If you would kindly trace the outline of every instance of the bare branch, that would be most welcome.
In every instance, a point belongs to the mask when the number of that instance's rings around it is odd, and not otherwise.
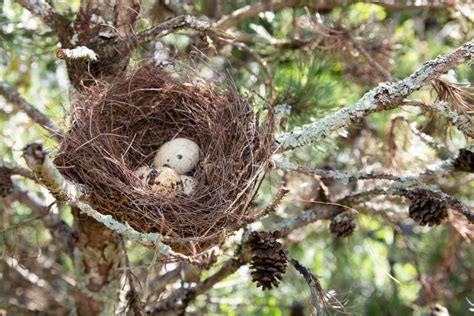
[[[351,41],[355,49],[361,53],[365,58],[368,63],[384,77],[389,81],[394,81],[394,79],[390,73],[389,71],[388,71],[374,59],[360,43],[348,32]]]
[[[363,199],[365,200],[378,195],[396,195],[404,197],[407,197],[409,193],[420,193],[433,196],[446,202],[450,207],[466,217],[470,223],[474,223],[474,212],[467,207],[462,201],[443,192],[425,185],[420,185],[413,187],[402,186],[398,183],[388,186],[383,186],[357,191],[347,195],[336,202],[341,203],[354,203]]]
[[[308,124],[294,128],[292,131],[276,136],[276,143],[280,146],[281,150],[291,150],[309,144],[326,137],[332,132],[347,126],[372,113],[394,109],[402,103],[403,99],[430,81],[458,65],[474,58],[474,41],[470,41],[457,49],[443,56],[438,57],[430,61],[426,62],[423,66],[410,76],[402,80],[392,83],[382,83],[374,89],[368,92],[357,102],[352,106],[348,108],[344,108],[314,123]],[[458,125],[465,127],[466,122],[457,122]],[[452,114],[448,113],[446,115],[450,116]]]
[[[50,206],[44,205],[26,191],[21,188],[18,184],[14,183],[14,188],[13,192],[9,197],[10,200],[15,200],[29,207],[41,220],[49,231],[51,235],[57,242],[61,249],[71,257],[73,257],[75,238],[74,232],[70,226],[58,215],[50,212]]]
[[[39,124],[51,133],[53,138],[57,140],[60,140],[62,136],[62,132],[60,128],[48,117],[35,108],[35,107],[27,102],[15,89],[0,81],[0,94],[9,102],[14,106],[28,115],[30,119]]]
[[[18,3],[33,14],[40,18],[44,23],[52,29],[56,31],[62,31],[70,22],[66,17],[58,13],[47,0],[17,0]]]
[[[9,162],[2,160],[0,160],[0,169],[6,169],[10,175],[19,175],[29,179],[35,180],[35,179],[31,171],[18,165],[15,163]]]
[[[206,279],[200,282],[193,287],[186,289],[179,289],[164,301],[159,303],[159,304],[151,309],[151,314],[157,313],[163,311],[169,312],[173,310],[178,310],[183,312],[192,300],[193,300],[199,295],[204,293],[210,289],[216,284],[223,280],[226,277],[234,273],[243,265],[250,260],[250,254],[249,250],[245,245],[245,237],[243,237],[242,245],[235,254],[234,257],[224,262],[220,269],[215,273]]]
[[[216,24],[216,26],[225,29],[232,27],[249,18],[256,16],[261,13],[267,11],[273,11],[280,10],[284,8],[289,8],[306,7],[317,10],[328,10],[344,4],[362,2],[355,0],[350,1],[334,0],[319,1],[303,0],[283,0],[278,2],[268,1],[262,1],[264,2],[245,6],[236,10],[230,14],[221,18]],[[408,4],[400,3],[394,3],[394,1],[389,1],[373,0],[371,1],[363,1],[365,2],[374,3],[385,7],[389,9],[399,10],[415,8],[420,9],[428,9],[451,8],[455,5],[453,4],[443,2],[429,3],[419,3],[412,2]]]
[[[286,258],[293,266],[304,278],[308,285],[310,289],[311,296],[311,315],[315,315],[318,316],[323,315],[322,302],[324,299],[324,293],[322,288],[317,277],[308,269],[301,264],[295,259],[290,256],[287,252],[285,252]]]
[[[312,209],[307,211],[302,214],[286,218],[279,223],[273,225],[272,230],[274,232],[278,232],[279,236],[283,237],[287,235],[294,230],[295,230],[320,220],[325,220],[330,219],[342,212],[345,210],[341,206],[334,204],[323,203]]]
[[[130,239],[146,245],[155,246],[158,252],[166,256],[173,256],[186,261],[195,262],[192,258],[175,252],[168,246],[161,242],[166,238],[157,233],[141,233],[135,230],[126,223],[120,223],[111,216],[102,214],[93,208],[86,202],[83,201],[87,199],[87,194],[83,188],[76,184],[65,179],[44,151],[42,145],[38,143],[32,143],[25,148],[23,155],[29,167],[42,184],[47,188],[56,199],[63,201],[79,209],[84,213],[93,218],[104,225],[108,228]]]
[[[442,176],[451,173],[454,169],[454,159],[449,159],[433,166],[418,174],[409,176],[398,176],[387,173],[368,173],[364,172],[356,174],[352,174],[347,172],[322,169],[313,169],[302,167],[292,163],[279,160],[275,161],[275,166],[280,169],[285,170],[293,171],[308,175],[314,175],[322,178],[339,180],[345,183],[362,180],[388,180],[397,182],[406,185],[413,184],[429,180],[436,176]]]
[[[133,48],[138,46],[143,43],[163,37],[182,29],[193,29],[199,32],[208,33],[220,38],[227,39],[232,39],[235,37],[216,27],[212,26],[212,24],[208,22],[189,15],[181,15],[154,26],[146,30],[142,31],[128,39],[125,44]],[[123,46],[124,43],[118,43]]]

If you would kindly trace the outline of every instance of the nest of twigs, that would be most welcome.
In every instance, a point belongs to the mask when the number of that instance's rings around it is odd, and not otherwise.
[[[133,72],[117,76],[113,81],[98,82],[81,93],[72,105],[71,126],[61,143],[55,163],[64,176],[86,186],[90,195],[90,203],[103,214],[109,214],[122,223],[126,222],[137,231],[145,233],[156,232],[165,236],[165,242],[175,250],[188,255],[198,255],[223,241],[225,237],[245,224],[248,219],[249,205],[269,165],[273,126],[271,118],[260,124],[252,108],[250,99],[242,97],[230,86],[222,83],[204,83],[188,70],[179,74],[165,70],[153,64],[147,63],[139,66]],[[136,184],[137,179],[133,172],[138,167],[145,164],[150,165],[157,150],[161,145],[176,137],[184,137],[192,140],[200,146],[201,154],[200,161],[194,173],[196,187],[191,195],[178,194],[174,197],[163,196]]]

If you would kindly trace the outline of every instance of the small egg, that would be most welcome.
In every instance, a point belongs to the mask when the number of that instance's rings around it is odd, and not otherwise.
[[[185,138],[177,138],[163,144],[159,149],[154,159],[154,168],[168,167],[173,169],[180,175],[184,175],[196,168],[200,158],[200,147],[194,142]]]

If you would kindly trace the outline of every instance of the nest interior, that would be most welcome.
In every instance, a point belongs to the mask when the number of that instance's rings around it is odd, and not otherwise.
[[[177,75],[149,63],[140,65],[132,72],[118,76],[113,81],[99,82],[79,95],[73,103],[69,130],[60,144],[55,163],[64,176],[86,186],[90,195],[90,203],[103,214],[109,214],[121,222],[126,222],[138,232],[157,232],[166,237],[166,242],[179,252],[196,255],[221,242],[226,235],[236,230],[245,222],[249,204],[268,166],[269,150],[272,139],[272,123],[259,125],[249,99],[241,97],[230,85],[197,82],[188,74]],[[194,141],[200,146],[201,159],[194,173],[196,188],[190,196],[179,194],[173,198],[164,197],[138,184],[133,171],[145,164],[150,165],[157,150],[161,145],[176,137],[185,137]]]

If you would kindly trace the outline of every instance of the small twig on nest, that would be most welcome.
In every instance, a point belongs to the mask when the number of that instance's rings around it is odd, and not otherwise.
[[[83,212],[90,216],[110,229],[128,238],[146,245],[154,245],[159,252],[166,256],[173,256],[185,261],[195,262],[192,258],[175,252],[168,246],[162,243],[163,236],[157,233],[141,233],[135,230],[126,223],[124,224],[117,221],[109,215],[104,215],[92,208],[89,204],[83,201],[88,197],[83,188],[65,179],[44,151],[42,145],[38,143],[33,143],[24,148],[24,157],[28,165],[39,180],[58,200],[66,202],[72,206],[78,208]]]
[[[57,49],[56,52],[56,57],[61,59],[70,60],[75,60],[79,59],[87,61],[98,61],[98,57],[96,53],[92,50],[85,46],[81,46],[71,49]]]
[[[59,140],[62,138],[62,132],[60,128],[48,117],[42,113],[32,105],[25,100],[14,88],[8,85],[3,82],[0,82],[0,93],[5,99],[15,107],[24,112],[28,115],[31,120],[37,123],[47,130],[51,133],[54,139]]]

